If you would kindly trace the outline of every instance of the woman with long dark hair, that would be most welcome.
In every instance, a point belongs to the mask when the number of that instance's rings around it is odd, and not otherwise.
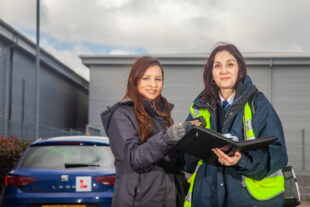
[[[185,128],[181,125],[173,125],[173,121],[171,117],[171,111],[173,107],[161,94],[163,83],[164,73],[161,65],[159,61],[152,57],[144,56],[137,59],[133,65],[129,75],[127,86],[126,93],[123,99],[112,107],[102,113],[102,120],[105,131],[109,138],[112,151],[115,157],[116,176],[115,189],[112,202],[112,206],[117,207],[135,206],[162,207],[169,207],[182,206],[185,194],[184,189],[186,182],[184,174],[180,170],[182,164],[178,161],[180,156],[173,148],[178,140],[185,134]]]
[[[225,153],[224,149],[212,149],[217,156],[217,161],[210,163],[206,163],[190,155],[185,155],[187,170],[194,172],[195,168],[196,179],[191,179],[191,186],[190,191],[186,199],[185,206],[199,207],[228,206],[244,207],[253,206],[283,206],[284,178],[281,169],[286,166],[288,159],[282,126],[279,118],[271,104],[263,94],[256,89],[247,73],[246,65],[243,57],[235,45],[229,44],[221,44],[212,51],[207,61],[203,75],[205,87],[203,91],[196,98],[190,108],[190,113],[187,120],[191,120],[200,116],[204,117],[206,124],[204,127],[214,130],[235,141],[242,141],[270,136],[278,136],[277,140],[265,149],[259,149],[242,153],[237,150]]]

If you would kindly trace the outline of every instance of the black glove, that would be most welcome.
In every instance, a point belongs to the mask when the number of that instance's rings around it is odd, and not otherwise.
[[[202,127],[206,127],[206,123],[203,117],[204,116],[200,116],[193,119],[194,120],[198,120],[200,122],[200,126]]]
[[[175,124],[171,126],[167,129],[167,134],[171,140],[177,142],[185,135],[186,131],[186,126]]]

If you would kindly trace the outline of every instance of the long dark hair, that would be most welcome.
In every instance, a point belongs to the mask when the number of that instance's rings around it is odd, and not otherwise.
[[[156,65],[160,67],[162,72],[162,77],[164,77],[164,72],[160,63],[157,59],[152,57],[146,56],[142,56],[135,61],[131,69],[128,79],[126,93],[124,99],[128,97],[132,99],[134,103],[134,112],[138,122],[138,132],[141,136],[143,142],[146,141],[152,128],[152,124],[150,115],[146,111],[144,107],[145,98],[139,93],[137,87],[140,80],[143,76],[146,70],[150,67]],[[160,94],[159,96],[152,101],[155,110],[164,120],[166,127],[170,127],[173,123],[171,116],[172,104],[168,103],[167,99]]]
[[[216,84],[213,79],[212,71],[214,62],[215,55],[219,52],[224,51],[226,51],[233,55],[236,59],[238,63],[239,70],[238,71],[238,78],[234,87],[235,89],[236,87],[240,81],[243,81],[243,79],[247,73],[246,65],[245,62],[244,58],[236,46],[232,44],[222,44],[218,46],[211,52],[204,69],[203,76],[205,88],[203,94],[201,98],[202,101],[206,100],[209,96],[211,99],[211,104],[213,108],[216,108],[216,102],[219,97],[219,88]]]

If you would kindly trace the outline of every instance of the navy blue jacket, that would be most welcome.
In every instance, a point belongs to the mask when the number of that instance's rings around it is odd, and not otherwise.
[[[179,170],[184,163],[179,163],[179,155],[176,151],[172,149],[175,144],[166,133],[166,128],[163,118],[156,113],[151,102],[145,101],[145,108],[152,120],[152,129],[150,137],[143,143],[141,137],[137,132],[138,123],[133,110],[133,101],[130,99],[125,99],[104,112],[101,115],[104,128],[110,140],[110,146],[115,157],[116,179],[114,187],[115,189],[112,202],[112,206],[117,207],[142,207],[146,206],[151,207],[175,207],[177,202],[182,206],[184,198],[186,192],[180,192],[182,186],[186,181],[184,174]],[[176,185],[179,192],[176,191]],[[176,196],[181,194],[181,197]]]
[[[246,188],[242,186],[241,181],[242,181],[241,174],[259,180],[279,170],[286,166],[288,161],[283,131],[281,121],[270,103],[262,93],[258,93],[249,76],[245,76],[243,83],[238,84],[234,101],[227,111],[222,125],[222,129],[218,129],[217,125],[218,111],[211,107],[210,98],[202,102],[199,95],[194,101],[194,107],[198,109],[201,108],[207,108],[211,115],[211,129],[221,132],[223,134],[229,133],[234,136],[238,137],[239,141],[245,140],[244,135],[242,118],[244,113],[244,104],[256,93],[254,100],[254,107],[255,111],[252,122],[255,135],[257,139],[259,138],[273,135],[279,138],[266,149],[247,152],[242,154],[240,161],[235,166],[227,167],[219,165],[203,164],[200,168],[197,174],[194,187],[192,206],[197,207],[232,206],[240,207],[243,206],[283,206],[282,198],[284,196],[280,195],[268,201],[258,201],[253,199],[248,193]],[[186,163],[186,169],[191,172],[196,166],[198,159],[189,155],[185,155]],[[191,113],[186,120],[192,120]]]

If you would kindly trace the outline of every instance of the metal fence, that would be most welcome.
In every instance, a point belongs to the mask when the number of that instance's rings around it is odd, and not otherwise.
[[[301,129],[299,130],[289,130],[285,131],[286,141],[287,151],[289,159],[289,160],[288,164],[294,167],[296,174],[301,175],[309,175],[310,177],[310,130]]]
[[[293,167],[297,175],[306,176],[310,176],[310,130],[301,129],[297,130],[285,130],[286,143],[288,156],[289,160],[287,164]],[[27,139],[31,140],[35,138],[35,124],[30,122],[23,123],[15,121],[6,121],[0,118],[0,136],[4,136],[8,137],[11,136],[15,136],[19,138]],[[40,125],[40,137],[45,138],[58,136],[79,135],[85,135],[85,129],[75,129],[71,128],[63,129],[52,127],[44,125]],[[86,131],[88,133],[91,135],[100,135],[100,130],[88,124]]]
[[[297,130],[285,130],[286,143],[288,156],[288,165],[293,166],[294,169],[297,176],[301,196],[303,200],[310,200],[310,130],[301,129]],[[35,127],[34,123],[22,123],[14,121],[6,122],[0,119],[0,136],[15,136],[19,138],[28,139],[33,140],[35,136]],[[40,137],[45,138],[58,136],[79,135],[85,135],[85,129],[61,129],[44,125],[40,125]],[[95,135],[100,134],[100,130],[90,125],[86,128],[86,133],[90,133],[91,135]]]
[[[310,130],[302,129],[297,130],[287,130],[285,131],[287,151],[289,160],[288,161],[288,165],[293,166],[295,173],[296,173],[302,200],[310,200]]]
[[[99,128],[89,124],[87,124],[86,129],[86,134],[89,135],[96,136],[100,136],[101,134],[101,130]]]
[[[31,122],[26,122],[22,123],[17,121],[11,121],[13,120],[8,121],[2,120],[0,118],[0,136],[10,137],[13,136],[24,139],[33,140],[35,139],[35,123]],[[39,125],[39,137],[42,138],[46,138],[58,136],[82,135],[85,135],[85,129],[75,129],[71,128],[63,129],[58,128],[44,125]]]

